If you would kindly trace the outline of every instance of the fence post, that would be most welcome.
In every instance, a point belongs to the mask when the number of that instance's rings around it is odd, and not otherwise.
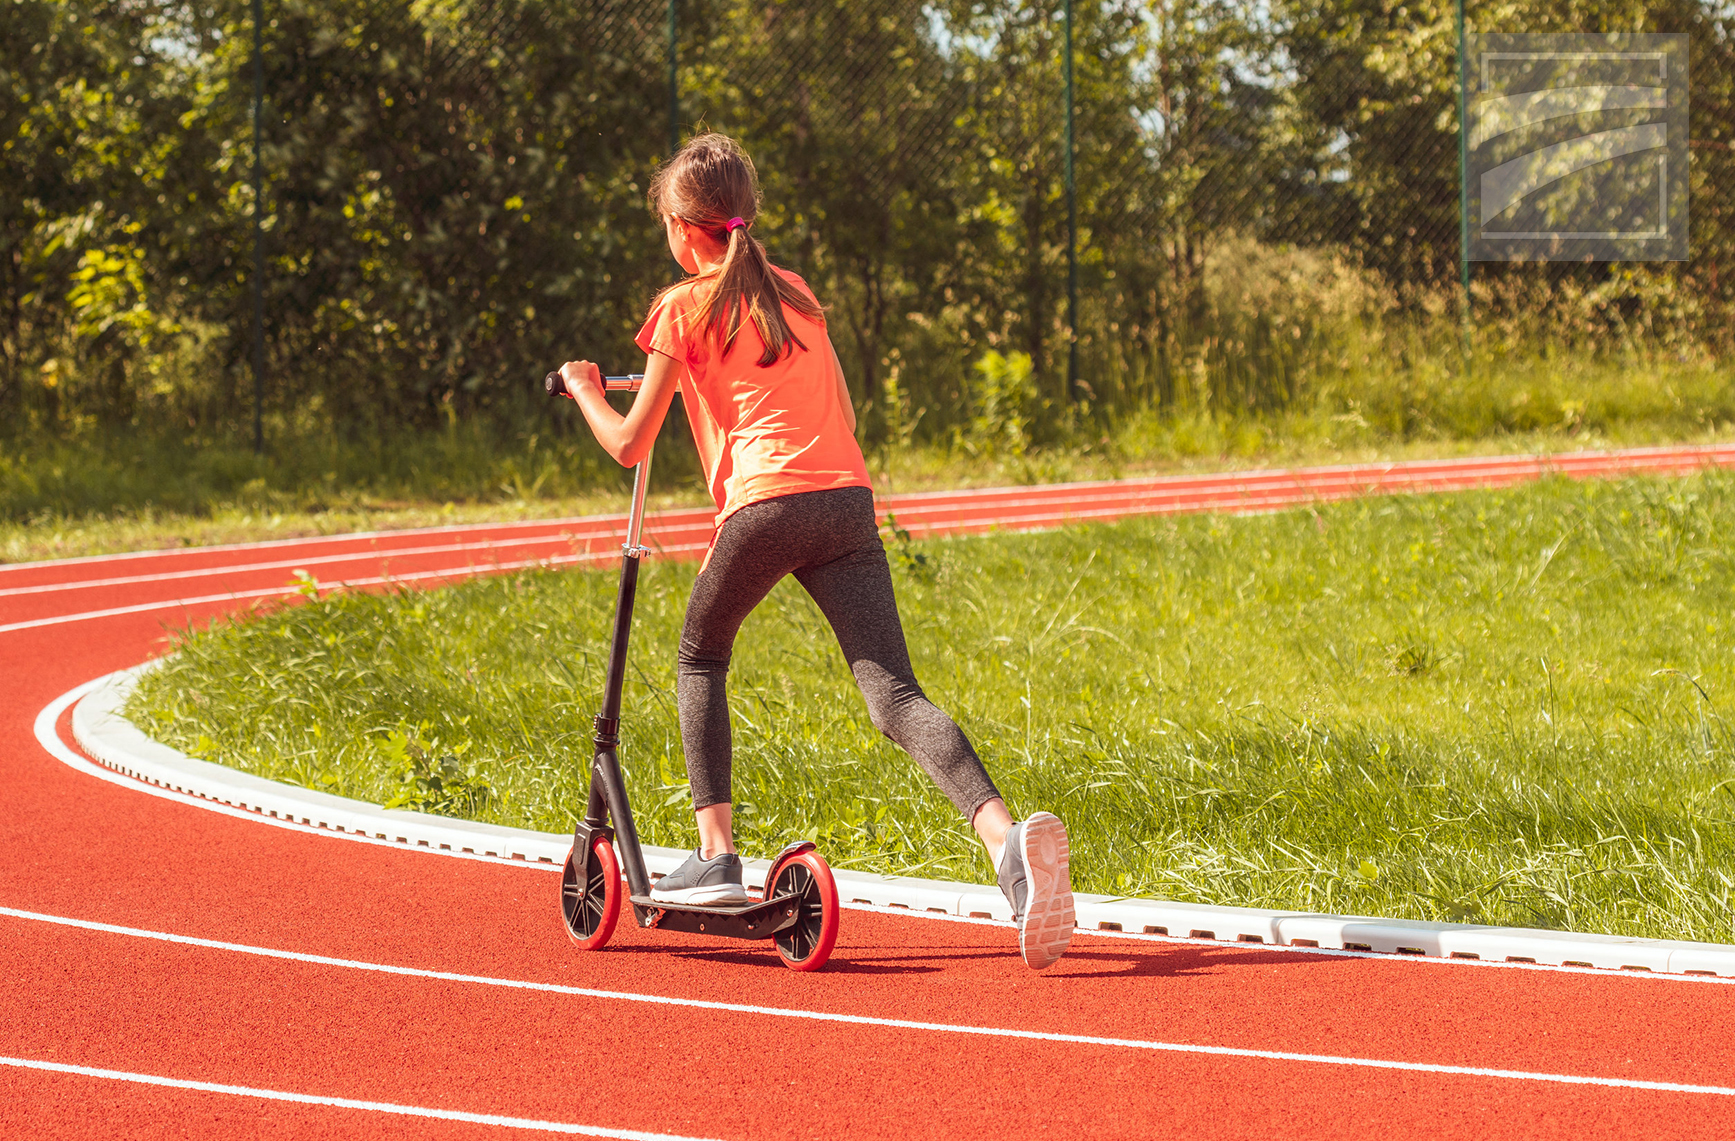
[[[264,82],[262,56],[262,0],[252,0],[252,17],[254,37],[253,162],[253,246],[253,294],[254,452],[261,456],[264,452],[262,416],[262,406],[264,386],[263,279],[264,270],[262,220],[262,107]]]
[[[1465,19],[1465,0],[1456,0],[1456,26],[1458,61],[1459,192],[1460,231],[1461,345],[1462,366],[1467,374],[1470,366],[1471,348],[1471,271],[1469,258],[1468,173],[1467,66]]]
[[[667,0],[667,71],[668,153],[671,157],[679,147],[679,97],[677,64],[678,60],[677,45],[677,10],[678,0]]]
[[[1068,305],[1068,398],[1078,400],[1080,393],[1077,346],[1078,338],[1078,292],[1076,194],[1074,159],[1074,95],[1073,0],[1066,0],[1064,12],[1065,36],[1064,69],[1065,103],[1065,176],[1067,207]]]

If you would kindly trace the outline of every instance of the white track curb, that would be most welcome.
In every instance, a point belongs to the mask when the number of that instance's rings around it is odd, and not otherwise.
[[[1278,911],[1080,894],[1075,896],[1079,928],[1185,938],[1347,951],[1681,974],[1735,976],[1735,946],[1537,930]],[[119,713],[139,678],[154,662],[101,678],[72,710],[73,735],[84,750],[103,765],[144,782],[283,821],[425,849],[561,866],[570,847],[570,837],[396,810],[269,780],[193,758],[149,738]],[[839,869],[834,872],[841,895],[848,902],[983,919],[1010,920],[1009,906],[996,888],[958,882],[880,875]],[[671,872],[687,855],[684,851],[646,846],[643,853],[652,874]],[[748,860],[749,882],[769,869],[768,860]]]

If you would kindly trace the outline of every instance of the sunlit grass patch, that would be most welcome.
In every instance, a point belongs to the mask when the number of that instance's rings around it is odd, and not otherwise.
[[[1017,814],[1049,807],[1069,822],[1079,889],[1225,903],[1729,941],[1735,744],[1726,716],[1735,684],[1735,479],[1710,475],[1683,480],[1540,484],[1494,492],[1359,500],[1264,516],[1148,519],[1034,535],[994,535],[923,544],[892,559],[912,649],[924,687],[966,727]],[[187,634],[176,657],[142,684],[131,711],[158,738],[260,774],[354,796],[560,832],[580,807],[616,582],[606,570],[491,578],[427,593],[340,595]],[[874,732],[824,619],[795,584],[786,582],[746,623],[732,673],[738,830],[749,854],[809,835],[841,866],[989,879],[968,829],[909,759]],[[694,842],[673,701],[674,645],[694,567],[652,562],[641,582],[623,729],[623,756],[646,841],[680,847]]]

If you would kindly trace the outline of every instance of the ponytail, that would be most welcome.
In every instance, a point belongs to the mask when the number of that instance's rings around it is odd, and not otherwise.
[[[765,345],[757,364],[766,368],[797,348],[805,351],[807,347],[791,330],[781,308],[785,304],[810,319],[821,319],[822,309],[772,267],[761,243],[747,232],[745,225],[737,225],[727,230],[727,252],[716,282],[698,315],[706,336],[716,336],[726,357],[741,329],[743,310],[752,321]]]
[[[761,204],[756,174],[750,159],[733,140],[715,133],[694,137],[658,172],[650,188],[650,198],[659,214],[672,214],[697,227],[726,248],[722,267],[699,312],[699,322],[706,336],[715,338],[724,356],[730,352],[746,317],[753,322],[765,347],[757,363],[766,368],[796,349],[808,348],[791,330],[782,310],[783,304],[812,320],[822,320],[823,308],[772,267],[762,244],[747,231]]]

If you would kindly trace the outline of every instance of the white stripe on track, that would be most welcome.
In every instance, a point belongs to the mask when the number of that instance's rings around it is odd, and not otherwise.
[[[1576,474],[1586,467],[1607,464],[1607,468],[1597,467],[1598,475],[1651,474],[1688,474],[1706,467],[1735,463],[1735,444],[1656,447],[1572,452],[1460,457],[1282,468],[1249,468],[1240,470],[1063,482],[1016,488],[988,487],[900,493],[879,503],[884,509],[987,498],[1008,492],[1107,490],[1170,494],[1190,491],[1200,485],[1220,489],[1241,484],[1255,485],[1313,479],[1374,478],[1477,478],[1482,476]]]
[[[66,744],[57,733],[58,720],[68,707],[114,675],[105,675],[75,687],[48,704],[38,714],[34,724],[35,737],[50,756],[78,772],[136,792],[256,824],[350,842],[438,856],[548,871],[559,871],[561,866],[472,852],[412,846],[357,832],[339,831],[263,813],[146,782],[86,759]],[[1676,978],[1658,974],[1658,978]]]
[[[437,1119],[551,1133],[643,1141],[702,1141],[698,1139],[666,1134],[542,1120],[310,1094],[246,1086],[215,1083],[0,1055],[0,1066],[113,1080],[159,1087],[230,1095],[316,1106],[349,1109],[411,1117]]]
[[[379,561],[395,558],[577,541],[583,538],[616,539],[620,537],[603,534],[588,536],[560,533],[505,541],[483,541],[403,548],[371,548],[352,552],[255,563],[240,563],[167,572],[84,580],[75,580],[18,587],[0,588],[0,597],[63,592],[70,590],[141,584],[229,574],[241,574],[348,562]]]
[[[179,598],[21,621],[0,625],[1,633],[181,607],[249,599],[293,595],[303,588],[298,585],[219,593],[194,597]],[[330,590],[446,578],[454,580],[488,574],[539,567],[553,567],[588,562],[600,562],[617,556],[618,552],[606,551],[499,563],[475,564],[470,566],[348,580],[320,586]],[[703,550],[708,544],[679,544],[655,549],[658,554],[667,555]]]
[[[1538,474],[1573,473],[1587,464],[1612,463],[1602,475],[1649,474],[1661,466],[1664,474],[1686,474],[1689,470],[1735,462],[1735,445],[1639,448],[1609,451],[1490,456],[1273,469],[1247,469],[1210,476],[1187,474],[1079,481],[1041,485],[1052,490],[1127,488],[1165,493],[1186,491],[1193,482],[1240,477],[1251,483],[1306,477],[1403,475],[1416,470],[1459,478],[1478,475],[1486,468],[1498,475],[1511,471]],[[467,531],[491,531],[610,523],[624,526],[624,515],[592,515],[572,517],[450,524],[426,527],[346,532],[281,539],[120,552],[0,564],[0,575],[16,571],[114,561],[352,542]],[[890,495],[876,503],[879,509],[895,512],[899,507],[987,498],[1026,488],[980,487]],[[672,506],[647,516],[647,522],[692,515],[692,525],[702,525],[711,518],[711,508]]]
[[[538,871],[559,871],[559,865],[458,850],[413,846],[358,832],[335,830],[230,804],[156,784],[91,761],[75,751],[58,735],[58,721],[67,708],[115,675],[103,675],[66,692],[39,711],[34,726],[35,736],[48,754],[76,771],[127,789],[253,823],[328,838],[441,857],[495,863]],[[1428,956],[1395,957],[1389,953],[1278,944],[1236,944],[1227,946],[1214,940],[1110,930],[1088,930],[1080,932],[1096,939],[1203,947],[1243,952],[1254,950],[1298,955],[1377,960],[1383,963],[1401,962],[1407,967],[1440,966],[1455,970],[1498,970],[1612,977],[1606,969],[1538,963],[1451,959]],[[921,921],[1005,927],[1005,921],[936,913],[886,905],[842,903],[844,909]],[[1705,986],[1735,986],[1735,978],[1651,972],[1628,972],[1619,976],[1623,982],[1648,982]]]
[[[234,543],[120,552],[1,564],[0,573],[62,566],[182,555],[281,548],[300,544],[324,544],[365,541],[378,538],[429,535],[466,531],[477,532],[542,527],[555,527],[618,522],[624,528],[625,515],[599,515],[523,520],[450,524],[427,527],[347,532],[272,540],[258,540]],[[713,516],[713,508],[671,507],[647,514],[647,523],[659,521],[664,515],[674,518],[690,512],[701,515],[700,524]]]
[[[587,998],[781,1018],[947,1034],[955,1034],[1172,1053],[1241,1058],[1520,1081],[1734,1097],[1735,1087],[1717,1086],[1317,1054],[942,1023],[623,992],[433,970],[337,958],[121,926],[0,906],[0,916],[174,944],[359,971]]]

